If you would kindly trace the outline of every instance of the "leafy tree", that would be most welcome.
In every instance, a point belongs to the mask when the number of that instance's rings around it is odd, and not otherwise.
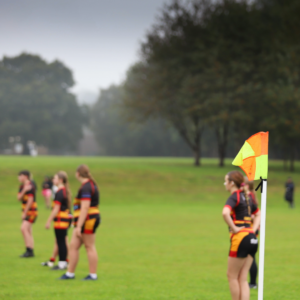
[[[220,162],[219,166],[224,166],[229,130],[239,122],[244,122],[245,97],[252,88],[251,82],[254,72],[255,64],[251,60],[256,54],[257,47],[254,38],[248,43],[247,38],[253,27],[255,20],[249,12],[249,6],[245,3],[238,3],[234,1],[226,1],[212,5],[209,1],[193,0],[195,1],[173,1],[163,9],[159,21],[148,34],[145,42],[142,46],[142,60],[129,71],[125,85],[126,92],[124,102],[126,107],[144,117],[157,115],[168,121],[179,133],[194,152],[195,160],[195,165],[199,165],[200,151],[200,143],[204,128],[211,127],[217,139]]]
[[[210,14],[210,6],[209,1],[188,2],[184,5],[178,1],[174,1],[165,6],[157,23],[147,35],[146,40],[142,45],[142,61],[130,69],[125,84],[125,91],[124,104],[136,118],[157,117],[164,119],[178,132],[193,152],[196,166],[200,166],[201,148],[201,138],[206,124],[205,119],[207,104],[207,94],[194,89],[194,84],[197,80],[198,73],[194,69],[194,61],[191,54],[196,50],[196,44],[203,40],[202,45],[209,38],[203,22],[205,22],[205,14]],[[203,60],[196,65],[202,67]]]
[[[124,104],[136,120],[142,119],[152,116],[158,116],[168,121],[183,138],[195,154],[195,165],[199,165],[200,151],[200,143],[204,128],[211,128],[215,133],[220,161],[219,165],[223,167],[230,131],[238,141],[238,146],[253,132],[264,130],[271,130],[272,143],[284,151],[285,145],[289,150],[292,170],[295,150],[298,145],[297,140],[299,136],[297,119],[290,120],[290,118],[299,114],[299,70],[300,2],[295,0],[267,0],[247,1],[225,0],[212,3],[204,0],[174,1],[164,7],[157,22],[148,33],[141,47],[141,60],[130,69],[125,84]]]
[[[0,142],[3,147],[7,145],[9,136],[20,136],[24,145],[29,140],[33,140],[39,145],[43,145],[53,150],[59,150],[76,149],[78,141],[82,134],[82,126],[83,120],[82,113],[74,95],[69,92],[69,88],[73,87],[74,83],[71,71],[59,61],[55,61],[49,64],[37,56],[24,53],[18,56],[10,58],[4,57],[0,64],[0,101],[1,105],[0,116]]]
[[[265,102],[265,110],[260,122],[261,126],[271,130],[274,147],[279,148],[284,155],[284,159],[290,159],[290,170],[294,171],[294,163],[296,150],[299,146],[299,139],[300,135],[298,117],[300,113],[300,96],[299,92],[300,76],[300,21],[299,17],[300,9],[300,2],[296,0],[256,0],[255,5],[267,22],[264,23],[267,33],[268,47],[264,48],[264,55],[259,73],[261,80],[260,99]]]

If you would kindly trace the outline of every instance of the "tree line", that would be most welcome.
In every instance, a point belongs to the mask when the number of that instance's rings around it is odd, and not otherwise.
[[[91,127],[94,133],[100,147],[100,155],[131,156],[177,156],[187,157],[191,156],[190,150],[176,130],[162,118],[149,118],[140,123],[131,121],[124,110],[123,102],[125,90],[123,85],[113,85],[106,89],[102,89],[96,104],[91,107],[90,112]],[[201,149],[206,157],[215,157],[217,153],[214,150],[215,146],[209,130],[204,137],[205,143]]]
[[[15,57],[4,57],[0,62],[0,140],[1,148],[8,146],[10,136],[20,136],[23,142],[33,140],[55,151],[75,151],[79,140],[82,136],[82,126],[90,126],[100,146],[102,155],[159,156],[194,156],[195,166],[201,165],[201,156],[219,156],[219,166],[224,166],[225,157],[235,155],[247,137],[258,131],[270,131],[270,156],[290,161],[290,170],[294,169],[294,160],[299,154],[300,123],[298,116],[300,112],[299,75],[300,51],[300,0],[215,1],[203,0],[169,0],[162,9],[154,25],[149,29],[140,46],[139,60],[129,68],[123,83],[101,90],[97,102],[90,107],[77,105],[76,97],[69,90],[75,83],[71,70],[60,61],[47,62],[38,56],[24,53]]]
[[[17,137],[26,150],[28,141],[33,141],[40,145],[45,146],[54,151],[69,151],[74,149],[82,135],[82,127],[85,121],[85,113],[77,103],[76,98],[69,90],[74,84],[72,72],[63,63],[58,60],[48,63],[39,56],[26,53],[13,57],[4,57],[0,62],[0,144],[2,149],[9,147],[9,139],[12,137]]]
[[[295,151],[299,148],[300,126],[298,117],[300,110],[299,78],[300,46],[299,40],[300,34],[300,2],[296,0],[257,0],[252,2],[227,0],[215,2],[204,0],[181,1],[174,0],[164,6],[156,23],[148,32],[140,49],[140,59],[128,72],[124,87],[125,93],[123,104],[128,116],[138,122],[148,118],[161,118],[169,123],[184,140],[194,154],[196,165],[200,165],[201,151],[203,133],[209,128],[216,138],[220,166],[223,166],[231,131],[234,139],[241,145],[249,135],[258,131],[270,131],[271,145],[277,153],[283,153],[290,162],[290,169],[294,168]]]

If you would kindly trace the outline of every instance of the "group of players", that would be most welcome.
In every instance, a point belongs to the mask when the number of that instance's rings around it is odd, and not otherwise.
[[[69,187],[67,172],[60,171],[55,174],[52,181],[56,189],[50,215],[45,225],[46,229],[49,229],[53,220],[56,240],[51,259],[42,265],[51,266],[53,270],[68,270],[58,279],[65,280],[75,278],[75,271],[79,258],[79,248],[84,245],[87,253],[89,264],[89,275],[84,278],[84,280],[96,280],[98,259],[95,243],[95,232],[101,221],[99,209],[99,200],[100,194],[97,184],[90,173],[89,168],[85,165],[80,165],[77,169],[75,175],[77,179],[81,184],[76,197],[73,203],[73,217],[71,214],[71,193]],[[27,251],[19,257],[25,258],[34,257],[34,242],[32,232],[32,225],[36,220],[38,215],[38,211],[36,199],[36,189],[34,184],[31,179],[31,174],[27,169],[19,172],[18,179],[21,184],[18,195],[18,199],[22,204],[22,221],[21,230]],[[71,240],[69,247],[68,245],[67,232],[72,223],[74,228]],[[57,253],[59,257],[59,261],[57,266],[53,266]],[[43,195],[49,197],[49,192],[45,193],[45,190],[50,190],[49,187],[44,187]],[[46,200],[46,205],[50,205]]]
[[[64,280],[75,278],[75,271],[79,256],[79,250],[82,244],[85,246],[89,262],[90,273],[84,280],[97,280],[96,272],[98,259],[95,244],[95,232],[100,223],[99,200],[99,191],[96,183],[86,165],[82,165],[77,168],[75,175],[81,186],[73,204],[73,217],[71,213],[71,195],[66,172],[61,171],[54,175],[53,182],[57,189],[55,194],[51,212],[45,226],[48,230],[53,220],[56,239],[52,257],[45,265],[52,265],[58,252],[60,262],[52,269],[59,270],[68,269],[66,273],[59,278]],[[224,184],[227,191],[231,193],[223,209],[223,218],[229,227],[231,244],[229,253],[227,274],[231,293],[233,300],[248,300],[250,296],[249,287],[256,287],[257,268],[255,257],[258,246],[257,236],[260,224],[260,213],[253,188],[253,182],[249,182],[239,171],[233,171],[226,174]],[[34,186],[31,181],[29,171],[20,171],[18,178],[21,184],[18,195],[18,200],[22,202],[22,223],[21,228],[27,251],[20,257],[34,257],[32,227],[38,215]],[[68,252],[67,237],[67,231],[73,221],[74,228]],[[250,270],[251,281],[249,286],[247,279]]]

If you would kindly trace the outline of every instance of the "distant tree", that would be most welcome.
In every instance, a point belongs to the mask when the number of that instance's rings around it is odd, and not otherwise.
[[[99,145],[101,149],[101,154],[107,155],[130,156],[186,156],[190,153],[181,138],[161,120],[148,120],[140,124],[134,124],[127,121],[123,113],[121,105],[123,90],[123,86],[112,86],[107,89],[102,89],[97,101],[91,108],[91,126]]]
[[[245,124],[245,114],[241,113],[246,109],[246,96],[252,88],[255,69],[255,63],[250,59],[256,56],[258,46],[255,46],[255,38],[249,43],[247,39],[256,20],[249,11],[249,5],[244,2],[226,1],[214,3],[205,0],[179,1],[175,0],[165,6],[157,23],[147,35],[146,40],[142,45],[142,53],[141,62],[132,67],[129,72],[125,84],[125,93],[124,103],[127,108],[132,111],[132,115],[142,117],[157,115],[165,119],[175,128],[193,151],[196,165],[200,164],[201,139],[204,128],[211,127],[217,140],[219,165],[223,167],[227,147],[230,128],[239,123]]]
[[[258,131],[271,130],[272,144],[286,152],[283,148],[288,148],[292,168],[297,140],[300,136],[297,120],[288,119],[299,114],[299,70],[300,2],[296,0],[268,0],[246,1],[228,0],[218,1],[194,0],[188,1],[172,0],[161,12],[159,19],[146,36],[146,40],[141,47],[141,60],[129,70],[125,84],[124,106],[137,121],[154,116],[158,116],[164,119],[175,128],[194,152],[195,165],[199,165],[201,142],[204,128],[211,128],[216,136],[219,158],[219,165],[223,167],[229,140],[229,133],[238,140],[239,145],[250,135]]]
[[[264,21],[264,26],[268,32],[265,36],[267,36],[268,45],[265,45],[261,66],[258,70],[258,75],[261,79],[260,99],[264,104],[263,114],[261,114],[261,121],[256,123],[263,127],[271,131],[271,136],[273,140],[273,145],[282,151],[284,160],[288,159],[290,162],[290,170],[294,172],[294,163],[297,147],[299,150],[300,126],[299,120],[300,108],[300,95],[299,91],[300,81],[300,2],[296,0],[257,0],[254,4],[259,10]]]
[[[18,56],[10,58],[4,57],[0,64],[0,101],[1,105],[0,116],[0,142],[3,147],[7,145],[9,136],[20,136],[25,145],[28,140],[32,140],[39,144],[57,150],[76,149],[77,144],[82,135],[82,128],[83,120],[82,113],[74,95],[68,91],[74,84],[72,73],[64,64],[58,61],[48,63],[38,56],[24,53]]]
[[[208,94],[196,88],[194,84],[197,80],[198,70],[195,70],[195,62],[192,55],[197,49],[198,44],[205,45],[209,42],[209,34],[205,28],[206,16],[210,14],[210,1],[192,1],[184,4],[180,1],[173,1],[162,9],[158,23],[148,32],[146,39],[141,48],[142,55],[141,62],[132,67],[129,72],[125,84],[124,106],[133,112],[130,114],[136,118],[159,117],[167,121],[181,136],[193,152],[196,166],[200,166],[201,150],[201,139],[206,123]],[[206,63],[204,58],[196,63],[198,68],[204,68]]]

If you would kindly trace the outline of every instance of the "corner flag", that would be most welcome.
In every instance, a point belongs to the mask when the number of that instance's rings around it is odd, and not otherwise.
[[[248,140],[246,140],[243,146],[234,160],[232,164],[236,166],[240,166],[246,174],[249,180],[254,180],[262,178],[263,179],[267,179],[268,175],[268,148],[269,132],[260,132],[250,137]]]
[[[268,152],[269,132],[260,132],[246,140],[243,146],[234,160],[231,164],[238,166],[243,169],[247,176],[249,180],[261,179],[261,183],[262,187],[261,192],[261,214],[260,237],[259,260],[259,271],[258,294],[258,300],[263,300],[264,282],[264,268],[265,246],[266,217],[267,184],[268,170]]]

